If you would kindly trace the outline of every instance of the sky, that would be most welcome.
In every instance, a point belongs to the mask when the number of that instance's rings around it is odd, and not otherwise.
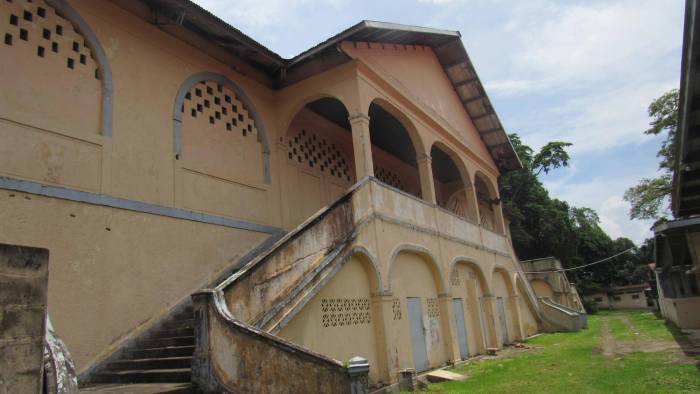
[[[649,123],[647,108],[651,101],[666,91],[679,86],[684,1],[680,0],[394,0],[194,0],[198,4],[282,56],[289,58],[365,19],[460,31],[466,49],[507,132],[520,134],[523,142],[536,149],[551,140],[572,142],[570,166],[540,177],[551,195],[576,206],[593,208],[599,213],[602,228],[614,238],[624,236],[638,243],[651,235],[651,221],[628,220],[629,205],[623,200],[624,191],[642,178],[656,176],[661,138],[644,135]]]

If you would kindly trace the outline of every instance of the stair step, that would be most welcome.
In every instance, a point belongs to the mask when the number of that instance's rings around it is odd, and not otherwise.
[[[110,371],[106,371],[96,374],[94,377],[94,383],[182,383],[189,382],[191,378],[191,368],[180,368],[178,369],[160,369],[138,370]]]
[[[192,357],[191,356],[173,357],[151,358],[139,359],[121,360],[109,363],[106,370],[112,371],[133,370],[169,369],[190,368],[191,364]]]
[[[80,389],[80,393],[111,394],[117,394],[121,393],[128,394],[187,394],[196,393],[190,383],[147,383],[145,384],[103,384]]]
[[[180,328],[162,329],[154,332],[151,338],[155,339],[156,338],[166,338],[177,337],[190,336],[194,336],[194,327],[182,327]]]
[[[168,346],[170,347],[148,348],[135,348],[127,349],[127,356],[131,359],[138,359],[155,358],[170,357],[191,356],[194,352],[194,346]]]
[[[138,348],[157,348],[179,346],[194,346],[195,342],[194,336],[179,336],[177,337],[163,337],[148,339],[143,340],[138,342]]]
[[[162,326],[163,329],[187,328],[193,328],[194,326],[194,320],[191,316],[187,319],[171,320],[172,321],[165,322]]]

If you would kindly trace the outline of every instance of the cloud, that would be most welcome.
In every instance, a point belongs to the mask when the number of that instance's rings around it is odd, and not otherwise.
[[[578,86],[586,86],[592,82],[610,80],[618,78],[628,81],[638,77],[637,72],[647,67],[652,61],[679,49],[682,24],[682,7],[670,7],[667,2],[652,0],[623,0],[610,2],[592,2],[576,5],[548,2],[536,4],[540,12],[533,15],[530,8],[526,12],[535,19],[523,18],[521,14],[512,13],[502,27],[505,34],[511,34],[514,41],[514,46],[508,72],[504,79],[493,81],[491,85],[501,93],[519,94],[532,89],[568,89]]]

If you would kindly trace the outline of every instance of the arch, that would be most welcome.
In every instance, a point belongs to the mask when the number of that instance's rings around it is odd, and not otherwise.
[[[336,100],[341,103],[349,115],[348,105],[344,102],[342,98],[336,95],[329,93],[322,92],[318,92],[311,95],[306,96],[306,97],[296,101],[290,108],[288,112],[283,115],[284,117],[282,122],[283,130],[288,130],[294,120],[294,119],[303,108],[312,103],[322,99],[332,99]]]
[[[400,122],[406,131],[416,152],[417,156],[427,155],[426,145],[420,135],[412,120],[401,111],[393,104],[384,98],[376,97],[368,104],[367,116],[369,116],[370,109],[374,103],[375,104],[390,114]]]
[[[262,147],[263,161],[263,178],[265,182],[269,184],[271,179],[270,174],[270,153],[268,141],[267,132],[259,112],[240,86],[225,76],[223,75],[211,72],[199,72],[189,77],[183,82],[178,90],[175,100],[173,110],[173,129],[175,157],[177,161],[181,155],[182,114],[181,110],[187,94],[195,84],[206,81],[214,81],[233,90],[236,94],[242,103],[246,105],[249,113],[253,118],[256,127],[258,131],[259,141]]]
[[[468,169],[457,153],[441,141],[435,141],[430,149],[431,164],[433,175],[433,181],[436,197],[437,205],[458,215],[476,221],[477,215],[476,203],[473,192],[469,190],[471,187],[471,182]]]
[[[449,268],[449,272],[451,272],[455,269],[457,264],[459,263],[467,265],[475,271],[479,279],[480,284],[481,288],[483,294],[492,294],[490,282],[488,281],[486,276],[484,272],[478,263],[474,259],[464,256],[457,256],[451,261]]]
[[[24,41],[28,43],[34,43],[32,36],[36,34],[41,37],[42,27],[44,31],[42,41],[46,40],[46,31],[50,36],[54,26],[39,26],[43,23],[53,23],[52,14],[70,24],[75,31],[80,37],[84,44],[78,44],[78,50],[74,45],[73,50],[67,59],[67,69],[77,70],[82,67],[95,66],[94,75],[91,69],[89,73],[99,80],[99,84],[95,83],[95,96],[99,94],[100,98],[90,97],[90,101],[95,101],[94,115],[95,127],[101,136],[110,138],[112,134],[113,102],[113,84],[111,68],[105,52],[97,36],[80,14],[64,0],[40,0],[38,8],[36,2],[30,5],[32,9],[23,9],[31,15],[37,9],[45,7],[52,10],[47,13],[45,9],[44,17],[30,18],[26,21],[22,21],[25,33]],[[47,41],[52,47],[52,52],[61,53],[59,43]],[[42,42],[36,49],[41,51],[37,56],[44,57],[44,47]],[[62,118],[68,113],[57,108],[56,115]],[[89,59],[86,53],[82,53],[82,47],[89,50]],[[10,6],[9,2],[4,2],[3,7]],[[45,89],[46,85],[40,85],[39,89]],[[89,108],[92,116],[94,108]],[[32,105],[41,105],[33,101]],[[25,6],[17,4],[17,6],[24,8]],[[71,130],[76,125],[70,125]],[[51,27],[50,31],[45,27]],[[76,60],[80,55],[80,61]]]
[[[512,279],[507,270],[504,266],[500,265],[496,265],[492,272],[491,283],[493,283],[495,275],[500,275],[504,278],[508,291],[508,296],[512,296],[516,295],[515,290],[513,277]]]
[[[439,294],[443,294],[447,293],[445,279],[442,271],[433,254],[426,248],[419,245],[404,243],[406,244],[401,244],[394,248],[390,256],[389,265],[387,272],[387,291],[391,293],[391,279],[393,276],[393,270],[397,256],[403,252],[409,252],[417,254],[421,256],[425,259],[433,273],[437,290]]]
[[[420,198],[426,197],[431,200],[432,190],[423,190],[428,186],[432,189],[432,184],[425,182],[430,174],[421,173],[422,165],[420,161],[427,157],[425,147],[415,126],[411,120],[394,106],[384,99],[376,98],[370,103],[368,111],[369,126],[374,174],[377,179],[386,184]]]
[[[486,227],[491,230],[500,233],[504,233],[500,198],[499,197],[497,188],[493,183],[489,177],[479,170],[477,170],[474,175],[473,183],[477,200],[479,216],[479,224]]]
[[[345,260],[346,260],[353,256],[361,256],[364,263],[365,261],[365,267],[371,270],[373,274],[368,273],[368,277],[370,278],[370,286],[374,289],[374,293],[379,294],[383,289],[383,284],[377,260],[365,247],[357,245],[352,248],[346,255]]]
[[[516,289],[520,289],[520,296],[524,297],[527,305],[535,317],[539,318],[539,306],[533,302],[532,298],[527,296],[528,293],[525,282],[521,276],[515,273],[515,283]]]

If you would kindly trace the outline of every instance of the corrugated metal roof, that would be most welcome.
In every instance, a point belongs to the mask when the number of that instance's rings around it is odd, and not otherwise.
[[[460,32],[374,21],[362,21],[290,59],[285,59],[189,0],[142,0],[153,8],[182,15],[180,22],[182,26],[206,37],[248,63],[262,70],[275,80],[274,88],[281,88],[293,83],[351,60],[347,55],[338,51],[337,46],[343,41],[366,42],[430,46],[439,60],[466,110],[497,165],[502,172],[523,168],[521,163],[487,95],[461,40]]]

